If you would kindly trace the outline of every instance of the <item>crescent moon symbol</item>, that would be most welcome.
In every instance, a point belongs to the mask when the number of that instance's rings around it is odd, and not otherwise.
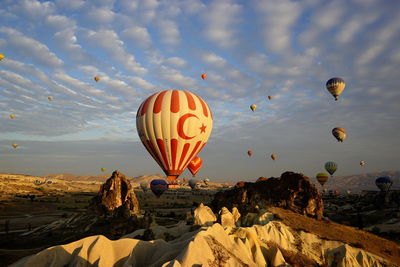
[[[180,117],[177,123],[177,127],[178,135],[182,138],[186,140],[189,140],[195,137],[196,136],[192,136],[192,137],[186,135],[183,130],[183,127],[186,120],[191,117],[194,117],[198,119],[199,118],[195,115],[191,113],[188,113]]]

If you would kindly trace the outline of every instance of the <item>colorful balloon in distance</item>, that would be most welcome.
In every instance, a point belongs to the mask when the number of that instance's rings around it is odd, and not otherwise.
[[[102,169],[101,167],[101,171],[104,172],[107,170],[107,169],[103,167]]]
[[[366,165],[366,162],[363,160],[362,159],[359,163],[360,166],[362,166]]]
[[[201,77],[204,81],[207,77],[207,74],[205,73],[204,72],[201,76]]]
[[[188,91],[180,90],[165,90],[167,91],[158,92],[147,98],[140,106],[137,112],[136,120],[137,132],[144,146],[165,173],[169,182],[175,185],[175,180],[186,168],[190,162],[204,147],[211,133],[213,123],[211,110],[203,99],[196,95]]]
[[[253,151],[249,150],[248,149],[247,153],[250,158],[253,154]]]
[[[168,188],[168,184],[165,180],[161,179],[153,179],[150,184],[150,188],[151,190],[158,199]]]
[[[334,77],[336,78],[332,78],[327,81],[326,86],[327,90],[334,96],[335,100],[338,100],[339,95],[342,93],[345,88],[345,83],[343,79],[338,77]]]
[[[12,120],[13,118],[14,120],[15,116],[14,114],[10,114],[9,116]]]
[[[317,181],[319,182],[322,187],[327,181],[329,177],[327,173],[318,173],[316,176]]]
[[[337,127],[332,130],[333,137],[334,136],[337,140],[339,142],[343,142],[343,141],[346,137],[346,130],[343,128],[341,127]]]
[[[12,146],[15,150],[19,145],[17,143],[13,143]]]
[[[273,97],[269,95],[268,98],[270,100],[272,100]]]
[[[337,169],[338,167],[337,163],[333,162],[329,161],[331,162],[326,162],[325,167],[325,168],[331,176],[332,175],[333,175]]]
[[[148,188],[148,183],[146,182],[142,182],[141,184],[140,182],[140,188],[144,191],[142,192],[147,192]]]
[[[48,100],[51,101],[53,101],[53,97],[52,96],[48,96]]]
[[[0,61],[4,59],[5,57],[5,55],[0,53]]]
[[[276,160],[278,156],[276,155],[278,154],[272,154],[271,156],[272,160]]]
[[[95,82],[96,82],[100,81],[100,77],[96,76],[94,78]]]
[[[389,191],[390,187],[392,186],[393,182],[391,178],[387,176],[381,176],[383,177],[378,177],[375,181],[376,186],[382,191],[385,192]]]
[[[258,107],[254,104],[250,106],[250,109],[254,112],[257,108]]]
[[[196,156],[189,164],[187,168],[188,168],[189,172],[190,171],[193,176],[194,177],[198,172],[201,169],[202,165],[202,159],[200,157]]]
[[[190,179],[189,181],[189,185],[193,191],[196,187],[198,182],[198,180],[196,179]]]

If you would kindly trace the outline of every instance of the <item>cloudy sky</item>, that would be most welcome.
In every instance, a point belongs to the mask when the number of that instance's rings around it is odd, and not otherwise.
[[[167,89],[184,89],[196,93],[208,103],[214,115],[214,128],[208,143],[200,154],[205,162],[198,176],[222,181],[253,180],[260,176],[277,176],[288,169],[312,176],[321,171],[326,161],[336,161],[339,165],[337,176],[387,170],[399,170],[400,90],[399,86],[400,64],[400,1],[380,0],[325,1],[255,0],[244,1],[234,0],[57,0],[53,1],[21,0],[0,0],[0,52],[7,56],[0,63],[0,172],[22,173],[40,175],[51,173],[100,174],[100,168],[117,169],[130,176],[163,172],[146,151],[137,136],[135,116],[140,103],[155,92]],[[330,77],[342,77],[346,82],[346,89],[336,102],[324,86]],[[330,133],[333,127],[346,127],[348,138],[339,144]],[[248,107],[254,103],[259,108],[253,113]],[[269,159],[272,153],[279,154],[276,162]],[[361,169],[358,162],[364,159],[368,164]],[[251,158],[246,155],[249,149],[255,152]],[[201,73],[207,73],[207,80],[201,80]],[[97,84],[93,79],[94,75],[102,78]],[[11,143],[19,143],[17,150],[11,147]],[[272,101],[267,100],[268,94],[274,97]],[[48,101],[50,94],[55,100]],[[190,176],[186,170],[183,176]]]

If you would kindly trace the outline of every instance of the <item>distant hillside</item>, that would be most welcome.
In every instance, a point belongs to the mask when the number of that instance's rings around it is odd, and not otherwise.
[[[107,180],[110,176],[110,174],[97,175],[83,175],[65,174],[49,174],[42,177],[52,179],[57,179],[69,181],[99,181],[103,182]]]
[[[373,173],[359,174],[347,176],[334,176],[328,180],[329,181],[325,184],[325,188],[329,190],[332,189],[339,190],[350,190],[354,192],[364,190],[380,190],[376,187],[375,182],[376,178],[380,176],[388,176],[392,178],[394,182],[392,188],[393,189],[400,189],[400,171],[386,171],[382,172],[377,172]],[[315,178],[311,179],[319,186],[319,185]]]

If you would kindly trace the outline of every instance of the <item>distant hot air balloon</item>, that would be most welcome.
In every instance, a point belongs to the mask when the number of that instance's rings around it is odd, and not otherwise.
[[[94,79],[97,83],[100,79],[100,77],[96,76],[95,75]]]
[[[346,132],[344,128],[341,127],[337,127],[332,130],[333,137],[334,136],[338,141],[339,142],[343,142],[343,141],[346,137]]]
[[[177,177],[183,172],[190,162],[202,149],[205,145],[211,133],[212,127],[212,117],[211,110],[202,98],[190,92],[181,90],[166,90],[152,95],[145,100],[138,109],[136,117],[136,122],[138,134],[143,144],[165,173],[169,181],[174,184]]]
[[[101,169],[102,172],[105,172],[107,169],[103,167]]]
[[[271,156],[272,160],[276,160],[277,156],[277,154],[272,154]]]
[[[53,100],[53,97],[52,96],[48,96],[48,100],[51,101]]]
[[[207,77],[207,74],[205,73],[204,72],[201,76],[201,77],[204,81]]]
[[[247,153],[249,157],[251,157],[253,153],[253,151],[249,150],[248,149]]]
[[[5,57],[5,55],[4,54],[0,54],[0,61],[4,59]]]
[[[204,178],[206,179],[203,179],[204,184],[207,185],[209,184],[207,183],[211,181],[210,180],[209,178]]]
[[[328,174],[324,173],[318,173],[316,176],[317,181],[321,184],[322,187],[327,181],[329,177],[328,178]]]
[[[361,165],[359,166],[363,166],[367,163],[363,160],[361,160],[359,164]]]
[[[147,192],[148,188],[148,183],[147,182],[143,182],[139,184],[141,185],[140,186],[143,191],[143,192]]]
[[[189,181],[189,185],[193,191],[194,188],[195,189],[198,182],[198,180],[196,179],[190,179]]]
[[[254,112],[257,108],[258,107],[254,104],[250,106],[250,109]]]
[[[327,81],[326,86],[327,90],[334,96],[335,100],[337,100],[339,96],[345,88],[345,83],[343,79],[342,78],[334,77],[336,78],[332,78]]]
[[[14,114],[10,114],[9,116],[12,120],[13,118],[14,120],[15,116]]]
[[[268,99],[271,100],[272,100],[273,96],[270,96],[269,94]]]
[[[193,176],[194,177],[201,168],[202,166],[202,159],[200,157],[196,156],[189,164],[188,167],[187,167]]]
[[[333,175],[337,169],[338,167],[337,163],[333,162],[326,162],[325,167],[325,168],[331,176],[332,175]]]
[[[12,146],[14,149],[18,147],[19,145],[15,143],[13,143]]]
[[[375,182],[377,186],[381,191],[385,192],[389,191],[390,187],[392,186],[393,182],[391,178],[387,176],[383,176],[376,179]]]
[[[150,186],[151,191],[155,194],[158,199],[168,188],[168,184],[165,180],[161,179],[155,179],[151,181]]]

